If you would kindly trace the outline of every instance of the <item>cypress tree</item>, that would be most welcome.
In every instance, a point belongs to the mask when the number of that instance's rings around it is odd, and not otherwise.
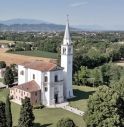
[[[32,106],[29,98],[26,97],[22,102],[22,107],[21,108],[19,122],[18,123],[18,127],[33,127],[33,123],[35,118],[32,110]]]
[[[6,127],[6,121],[5,108],[5,102],[4,104],[1,100],[0,102],[0,127]]]
[[[14,81],[14,76],[12,71],[10,67],[7,67],[4,75],[4,83],[7,85],[9,85],[13,83]]]
[[[7,126],[8,127],[12,127],[12,118],[11,107],[11,103],[9,99],[9,94],[6,99],[6,120],[7,124],[6,122]]]
[[[4,61],[0,61],[0,70],[2,68],[6,68],[6,63]]]

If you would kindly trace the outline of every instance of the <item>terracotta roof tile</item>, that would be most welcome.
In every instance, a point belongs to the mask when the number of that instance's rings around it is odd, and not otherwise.
[[[41,60],[36,60],[38,61],[26,62],[22,63],[21,65],[22,65],[26,68],[34,69],[35,70],[39,70],[44,72],[47,71],[51,71],[58,67],[60,68],[58,69],[63,69],[63,68],[54,63],[50,62],[43,61]]]
[[[33,80],[28,82],[27,82],[17,86],[15,86],[11,89],[15,88],[28,92],[33,92],[41,90],[40,89],[39,85]]]

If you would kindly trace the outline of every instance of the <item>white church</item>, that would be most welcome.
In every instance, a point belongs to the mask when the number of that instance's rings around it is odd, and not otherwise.
[[[64,38],[61,47],[61,66],[51,62],[41,61],[40,60],[27,62],[18,65],[18,86],[14,86],[14,87],[10,89],[10,96],[12,96],[15,103],[21,104],[23,98],[24,99],[25,97],[29,97],[33,105],[42,103],[44,105],[49,107],[50,106],[55,106],[53,105],[62,103],[68,99],[73,97],[72,80],[72,76],[73,56],[73,44],[71,40],[70,33],[69,25],[69,21],[67,19],[67,21]]]

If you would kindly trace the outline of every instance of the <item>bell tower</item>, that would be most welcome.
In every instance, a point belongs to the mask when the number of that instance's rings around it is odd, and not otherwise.
[[[72,76],[73,60],[73,44],[71,40],[70,33],[69,22],[68,15],[67,17],[67,21],[66,25],[65,32],[63,40],[63,44],[61,46],[61,67],[65,68],[64,69],[63,72],[64,70],[64,95],[66,99],[72,98],[73,96],[72,80]]]

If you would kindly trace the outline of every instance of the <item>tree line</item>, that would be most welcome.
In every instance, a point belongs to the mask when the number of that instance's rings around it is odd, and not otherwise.
[[[88,69],[87,67],[83,66],[80,67],[80,70],[79,70],[75,73],[73,77],[74,77],[73,81],[75,82],[72,84],[82,85],[93,86],[97,87],[95,86],[105,85],[109,86],[110,84],[114,82],[119,81],[119,80],[124,78],[124,67],[119,66],[110,62],[110,63],[105,64],[99,67],[97,67],[93,69]]]

